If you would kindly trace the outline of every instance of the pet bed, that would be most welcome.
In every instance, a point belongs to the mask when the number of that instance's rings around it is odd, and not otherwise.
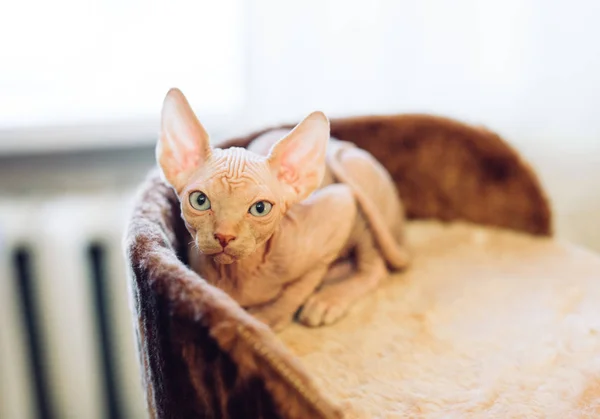
[[[392,173],[408,215],[407,242],[415,260],[408,271],[395,274],[376,291],[353,307],[347,317],[332,326],[313,329],[294,324],[277,336],[230,299],[186,267],[185,249],[190,239],[181,219],[177,197],[153,171],[139,192],[125,241],[130,267],[130,286],[143,382],[151,418],[163,418],[526,417],[591,417],[600,415],[600,257],[552,237],[550,208],[534,172],[500,137],[482,128],[468,126],[452,120],[424,115],[401,115],[331,120],[332,135],[368,150]],[[220,146],[246,146],[258,133],[223,142]]]

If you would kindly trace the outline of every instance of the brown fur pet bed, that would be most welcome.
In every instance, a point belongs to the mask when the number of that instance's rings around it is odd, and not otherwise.
[[[600,257],[551,238],[551,215],[545,195],[533,171],[495,134],[445,119],[418,115],[333,119],[332,135],[368,150],[386,166],[395,180],[410,219],[407,236],[414,262],[409,271],[394,275],[377,291],[356,305],[345,319],[330,327],[311,329],[295,324],[276,337],[229,298],[186,267],[185,248],[190,239],[183,225],[176,195],[153,173],[141,189],[126,239],[140,357],[149,411],[152,418],[330,418],[353,417],[600,417]],[[246,145],[260,133],[224,142],[221,146]]]

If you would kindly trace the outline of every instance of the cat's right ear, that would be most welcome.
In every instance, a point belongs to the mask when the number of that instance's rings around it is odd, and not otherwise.
[[[211,152],[208,134],[198,120],[183,93],[179,89],[171,88],[164,99],[161,116],[161,127],[160,136],[156,149],[156,159],[166,181],[180,194],[191,175],[210,158]]]
[[[326,152],[330,134],[329,120],[320,110],[310,114],[283,138],[273,145],[267,158],[268,164],[275,173],[283,188],[285,199],[288,205],[301,201],[309,196],[321,183],[325,174],[326,166]]]

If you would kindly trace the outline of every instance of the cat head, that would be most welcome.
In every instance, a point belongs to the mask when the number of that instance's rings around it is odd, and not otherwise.
[[[172,88],[167,94],[163,104],[160,136],[156,149],[156,158],[164,178],[175,190],[180,200],[182,217],[200,252],[213,256],[216,262],[228,264],[251,254],[272,236],[289,207],[307,197],[321,184],[325,171],[325,156],[329,134],[329,123],[323,112],[313,112],[271,147],[267,155],[260,155],[242,148],[219,149],[210,147],[208,134],[196,117],[188,102],[180,90]]]

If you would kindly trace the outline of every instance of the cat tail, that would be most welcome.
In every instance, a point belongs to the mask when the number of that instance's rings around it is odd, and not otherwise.
[[[354,144],[344,142],[339,141],[330,141],[331,152],[328,155],[327,163],[334,176],[338,181],[347,185],[352,189],[355,198],[360,206],[377,244],[386,262],[395,270],[403,269],[408,266],[410,258],[408,253],[404,247],[400,244],[387,225],[378,208],[364,191],[347,172],[341,163],[341,154],[350,146],[355,148]]]

